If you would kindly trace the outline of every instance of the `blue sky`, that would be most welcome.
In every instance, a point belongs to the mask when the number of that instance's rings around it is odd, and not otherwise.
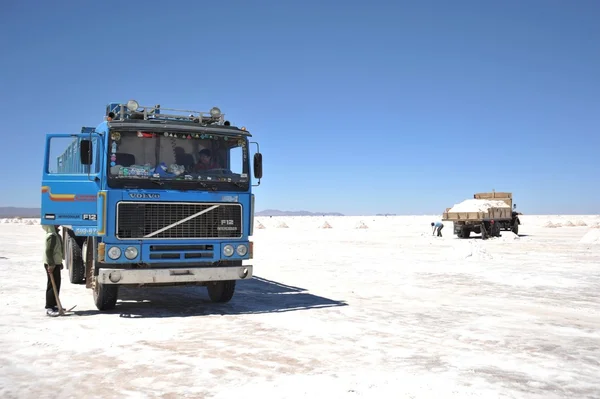
[[[256,190],[258,210],[272,208],[289,210],[336,211],[351,215],[381,213],[412,214],[438,213],[478,191],[512,191],[520,211],[531,214],[600,213],[600,129],[600,2],[592,0],[466,1],[270,1],[76,2],[11,2],[4,4],[0,16],[0,39],[3,61],[0,65],[0,104],[3,115],[0,150],[4,159],[0,206],[39,206],[45,132],[78,132],[82,126],[93,126],[102,121],[105,105],[110,101],[136,100],[142,104],[160,104],[164,107],[207,110],[217,104],[234,124],[247,127],[259,142],[264,156],[264,179]]]

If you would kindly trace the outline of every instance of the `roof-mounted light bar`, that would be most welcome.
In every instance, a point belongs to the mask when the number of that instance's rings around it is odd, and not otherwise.
[[[107,110],[107,116],[110,111],[114,114],[113,121],[126,120],[167,120],[184,121],[198,123],[205,125],[226,125],[224,115],[218,107],[211,108],[209,112],[189,110],[162,108],[158,105],[152,106],[142,106],[135,100],[130,100],[125,104],[120,104],[116,103],[110,104]],[[163,112],[168,110],[168,113]]]

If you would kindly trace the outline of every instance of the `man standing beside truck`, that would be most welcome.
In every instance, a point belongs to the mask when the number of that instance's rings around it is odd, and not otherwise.
[[[54,279],[56,285],[57,293],[58,294],[60,290],[63,253],[62,239],[58,233],[58,226],[52,225],[42,225],[42,227],[46,233],[45,240],[44,256],[43,259],[47,277],[45,306],[47,315],[53,317],[55,317],[59,315],[58,305],[55,297],[51,279],[51,274]]]

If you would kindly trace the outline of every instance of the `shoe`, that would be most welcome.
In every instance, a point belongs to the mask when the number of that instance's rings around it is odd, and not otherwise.
[[[47,316],[54,317],[55,317],[59,316],[59,312],[57,307],[52,307],[54,308],[48,308],[46,311]]]

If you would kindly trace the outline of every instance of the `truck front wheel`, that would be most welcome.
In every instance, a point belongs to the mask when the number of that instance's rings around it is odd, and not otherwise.
[[[116,305],[117,300],[118,296],[118,292],[119,286],[112,284],[102,284],[96,281],[93,288],[93,298],[97,309],[102,311],[107,310],[113,309]]]
[[[208,283],[207,287],[209,296],[212,302],[222,303],[229,302],[232,298],[234,294],[236,282],[235,280],[230,280],[228,281],[222,281],[212,282]]]
[[[85,280],[85,268],[82,255],[82,248],[73,236],[69,235],[67,237],[66,247],[67,257],[66,255],[67,266],[70,282],[74,284],[82,284]]]
[[[512,232],[516,235],[518,235],[519,227],[518,221],[516,220],[515,220],[512,226]]]

